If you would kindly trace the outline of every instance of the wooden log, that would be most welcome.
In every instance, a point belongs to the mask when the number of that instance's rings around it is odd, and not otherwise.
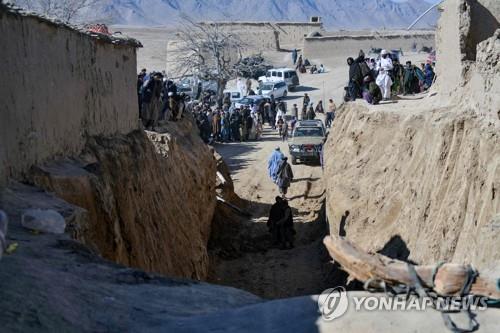
[[[410,285],[414,283],[408,268],[408,263],[398,260],[390,258],[380,254],[370,254],[363,251],[347,240],[339,236],[326,236],[323,241],[331,257],[342,266],[343,269],[356,279],[360,281],[365,282],[371,278],[383,280],[390,285],[397,285],[401,284]],[[449,263],[441,265],[436,274],[434,284],[432,280],[436,265],[422,265],[414,266],[416,272],[420,279],[423,286],[428,288],[432,288],[436,293],[442,296],[458,296],[466,280],[468,273],[468,267],[464,265]],[[494,299],[500,299],[500,279],[479,275],[475,280],[469,293],[479,296],[484,296]]]

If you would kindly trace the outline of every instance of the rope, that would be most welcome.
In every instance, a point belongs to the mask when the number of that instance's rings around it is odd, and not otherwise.
[[[477,316],[469,309],[463,309],[459,311],[464,313],[468,316],[469,322],[468,327],[461,328],[452,320],[449,313],[454,311],[436,308],[436,304],[435,300],[439,296],[431,290],[424,288],[422,282],[415,269],[414,265],[408,264],[408,270],[411,280],[411,284],[407,285],[389,286],[383,279],[372,278],[368,279],[364,284],[365,291],[373,292],[381,290],[393,297],[403,294],[406,294],[406,298],[413,294],[423,298],[428,297],[433,300],[433,307],[438,311],[440,311],[445,325],[452,333],[468,333],[477,331],[480,325],[475,318]],[[467,274],[463,285],[460,291],[460,295],[463,297],[469,294],[471,287],[479,273],[472,266],[467,266]],[[433,270],[432,275],[432,289],[435,285],[435,279],[438,271],[444,264],[444,262],[440,262]]]
[[[434,268],[432,272],[432,278],[431,282],[432,284],[432,288],[435,288],[435,279],[438,272],[441,267],[442,266],[446,263],[444,262],[439,262]]]

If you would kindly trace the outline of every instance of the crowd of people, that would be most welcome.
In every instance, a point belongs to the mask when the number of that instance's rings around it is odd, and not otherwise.
[[[370,58],[366,58],[362,49],[356,59],[349,57],[346,62],[349,67],[349,82],[347,87],[345,87],[345,101],[353,101],[361,97],[371,104],[377,104],[381,101],[390,101],[393,95],[401,94],[405,95],[419,93],[428,90],[434,82],[435,75],[433,65],[429,63],[422,64],[420,68],[407,61],[405,66],[401,65],[398,59],[394,57],[386,50],[381,50],[379,59]]]
[[[139,117],[142,121],[145,128],[153,130],[158,126],[158,122],[162,120],[167,120],[176,121],[181,118],[186,108],[189,98],[183,93],[178,94],[176,85],[172,80],[167,80],[164,74],[160,72],[155,72],[147,73],[147,69],[142,69],[138,75],[137,84],[137,90],[139,110]]]
[[[297,49],[293,49],[292,52],[292,58],[293,66],[294,64],[296,70],[301,73],[307,73],[307,67],[309,67],[309,73],[312,74],[321,74],[326,72],[326,70],[323,64],[320,64],[319,68],[317,65],[313,64],[310,63],[308,59],[303,59],[302,55],[298,55],[298,53]]]

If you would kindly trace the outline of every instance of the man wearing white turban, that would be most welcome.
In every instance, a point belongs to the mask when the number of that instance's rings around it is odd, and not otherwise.
[[[383,98],[385,100],[390,100],[391,96],[391,92],[392,80],[389,73],[393,68],[393,64],[391,59],[387,50],[381,50],[381,57],[377,65],[377,70],[378,68],[379,73],[376,79],[376,83],[380,88],[382,92]]]

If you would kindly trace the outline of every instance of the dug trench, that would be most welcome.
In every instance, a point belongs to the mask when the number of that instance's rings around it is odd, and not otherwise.
[[[32,167],[24,182],[38,191],[46,191],[70,205],[71,209],[45,204],[43,200],[28,201],[26,205],[59,211],[67,221],[67,230],[72,238],[83,243],[91,254],[128,267],[168,276],[205,281],[224,286],[236,287],[267,299],[316,294],[330,286],[334,270],[321,239],[329,233],[324,210],[325,191],[322,180],[322,168],[318,165],[294,165],[295,177],[288,195],[293,210],[296,234],[295,247],[285,251],[273,246],[266,224],[270,208],[279,190],[267,175],[267,158],[278,145],[286,154],[287,146],[278,139],[277,133],[267,128],[261,141],[217,145],[213,148],[206,146],[198,136],[193,119],[188,117],[180,122],[166,124],[157,132],[136,131],[122,136],[89,138],[84,151],[76,158],[64,158]],[[4,198],[4,207],[24,193],[15,184]],[[7,209],[15,224],[23,210],[19,209]],[[18,235],[11,233],[12,239],[25,237],[21,228]],[[227,202],[216,201],[216,196]]]
[[[287,155],[288,151],[286,144],[280,141],[276,132],[267,127],[260,141],[219,145],[214,148],[222,155],[218,159],[219,174],[217,188],[219,198],[223,198],[225,202],[219,201],[215,213],[209,245],[210,266],[208,282],[240,288],[267,299],[317,294],[330,286],[335,274],[335,270],[322,243],[323,237],[329,233],[324,210],[325,191],[322,180],[322,169],[320,165],[311,164],[305,165],[299,164],[293,166],[294,178],[287,195],[294,216],[295,246],[291,249],[281,249],[273,244],[271,235],[266,224],[271,206],[279,193],[277,187],[268,176],[267,167],[267,158],[277,146]]]

